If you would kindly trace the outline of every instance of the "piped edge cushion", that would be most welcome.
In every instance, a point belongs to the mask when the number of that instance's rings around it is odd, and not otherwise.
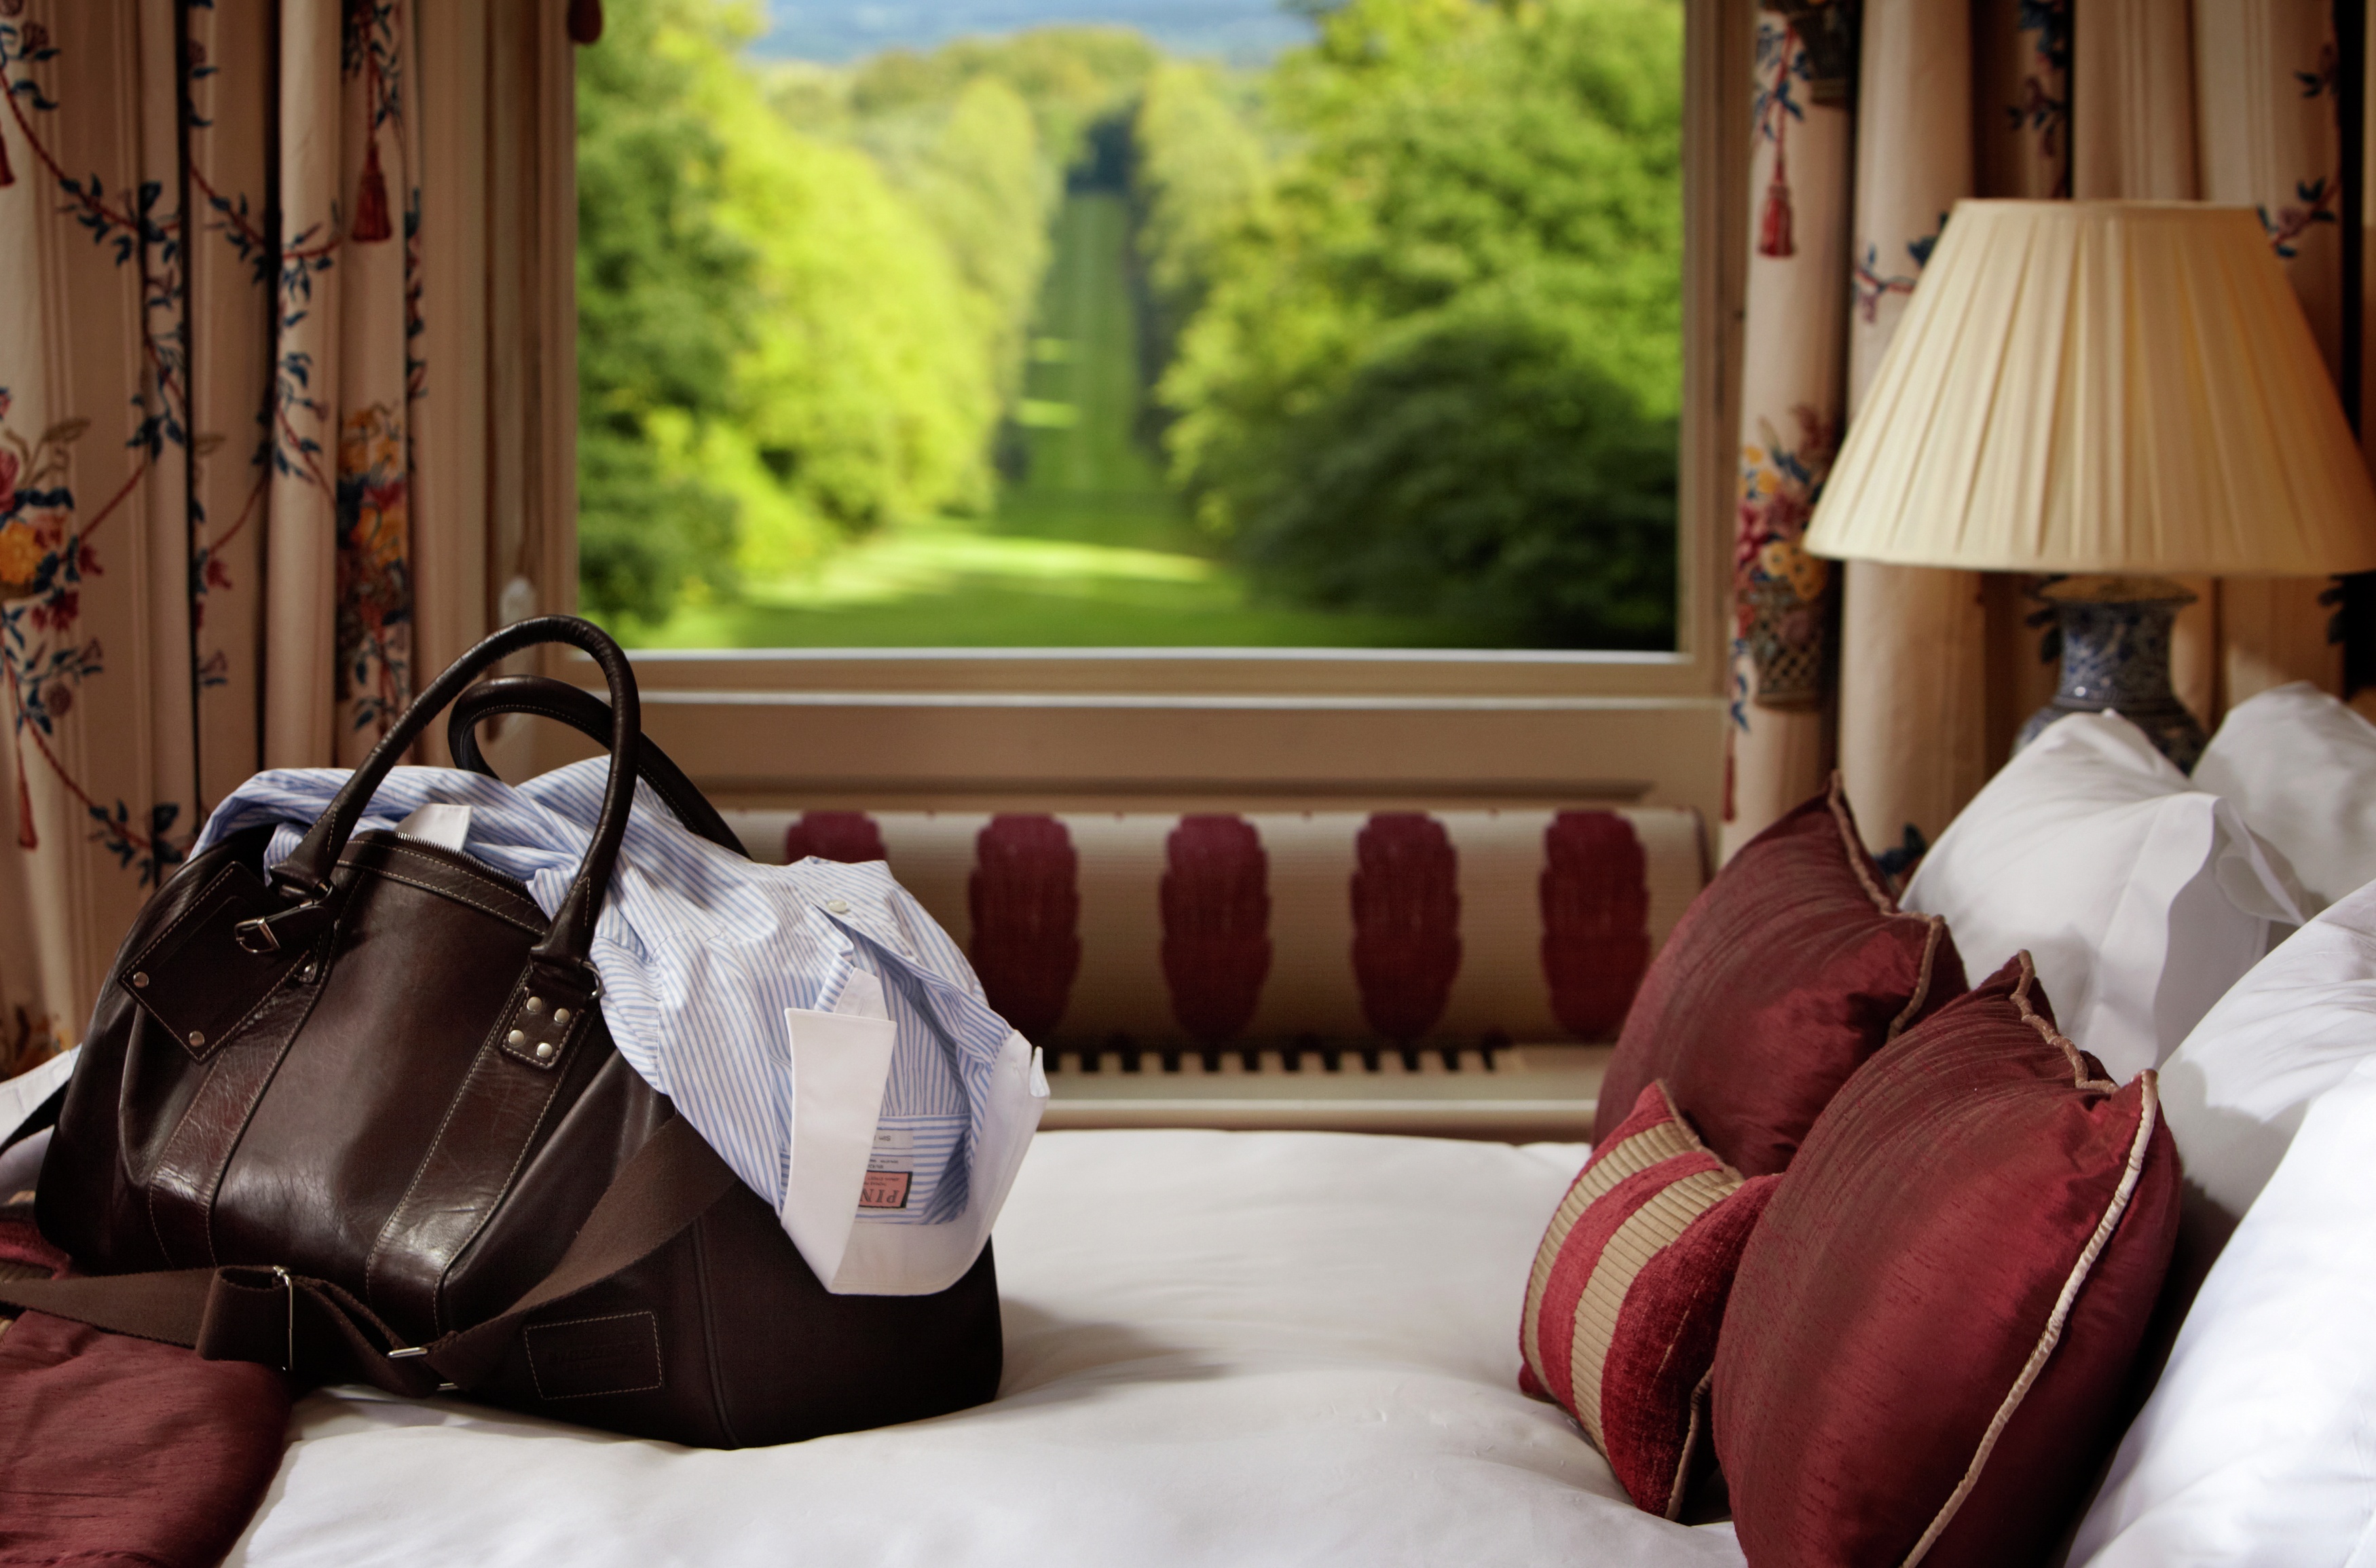
[[[1942,1010],[1859,1070],[1824,1113],[1743,1252],[1713,1370],[1712,1427],[1743,1549],[1759,1568],[1983,1565],[2036,1561],[2073,1516],[2116,1431],[2122,1390],[2171,1257],[2181,1174],[2150,1072],[2119,1087],[2056,1027],[2026,953]]]
[[[1887,1042],[1965,989],[1964,968],[1945,920],[1901,911],[1862,844],[1836,774],[1825,792],[1801,804],[1743,847],[1691,905],[1643,980],[1603,1082],[1594,1141],[1607,1142],[1649,1083],[1661,1080],[1714,1154],[1746,1175],[1771,1174],[1787,1167],[1812,1123],[1852,1073]]]

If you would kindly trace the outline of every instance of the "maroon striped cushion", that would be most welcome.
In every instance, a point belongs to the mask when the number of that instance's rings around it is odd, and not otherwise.
[[[1642,1090],[1631,1114],[1595,1151],[1555,1213],[1534,1262],[1521,1328],[1522,1386],[1565,1407],[1604,1455],[1636,1506],[1671,1519],[1679,1515],[1703,1443],[1706,1395],[1723,1311],[1740,1253],[1779,1177],[1744,1178],[1708,1151],[1677,1111],[1662,1082]]]

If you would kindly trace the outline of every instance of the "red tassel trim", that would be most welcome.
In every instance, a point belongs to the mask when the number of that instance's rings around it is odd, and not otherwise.
[[[567,35],[575,44],[590,45],[599,40],[603,30],[604,19],[601,0],[570,0],[566,15]]]
[[[370,145],[359,184],[355,220],[350,231],[350,238],[358,243],[374,243],[388,240],[393,234],[388,195],[374,137]]]
[[[6,188],[16,184],[16,178],[7,155],[6,138],[0,137],[0,188]]]
[[[1758,255],[1770,257],[1788,257],[1795,255],[1792,206],[1783,147],[1777,138],[1774,172],[1767,187],[1759,224]]]

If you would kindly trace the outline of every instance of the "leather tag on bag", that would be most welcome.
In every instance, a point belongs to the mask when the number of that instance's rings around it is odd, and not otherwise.
[[[222,867],[201,888],[182,913],[125,964],[118,978],[136,1002],[197,1061],[206,1061],[248,1020],[307,953],[302,946],[258,954],[240,945],[233,930],[240,922],[279,912],[284,906],[245,865],[234,861]]]
[[[529,1326],[523,1336],[535,1384],[543,1399],[557,1400],[655,1390],[663,1384],[657,1315],[649,1310]]]

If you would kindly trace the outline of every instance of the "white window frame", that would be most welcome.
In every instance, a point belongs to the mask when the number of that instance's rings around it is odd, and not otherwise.
[[[1678,651],[1673,653],[1194,648],[952,648],[637,651],[647,731],[720,805],[872,809],[1284,809],[1630,803],[1692,806],[1713,826],[1721,811],[1730,678],[1729,612],[1741,273],[1745,265],[1746,97],[1754,0],[1685,0],[1683,398],[1680,444]],[[537,766],[589,754],[575,740],[541,724],[533,730]],[[574,604],[574,540],[563,540],[554,564]],[[555,671],[593,685],[591,663],[570,653]]]

